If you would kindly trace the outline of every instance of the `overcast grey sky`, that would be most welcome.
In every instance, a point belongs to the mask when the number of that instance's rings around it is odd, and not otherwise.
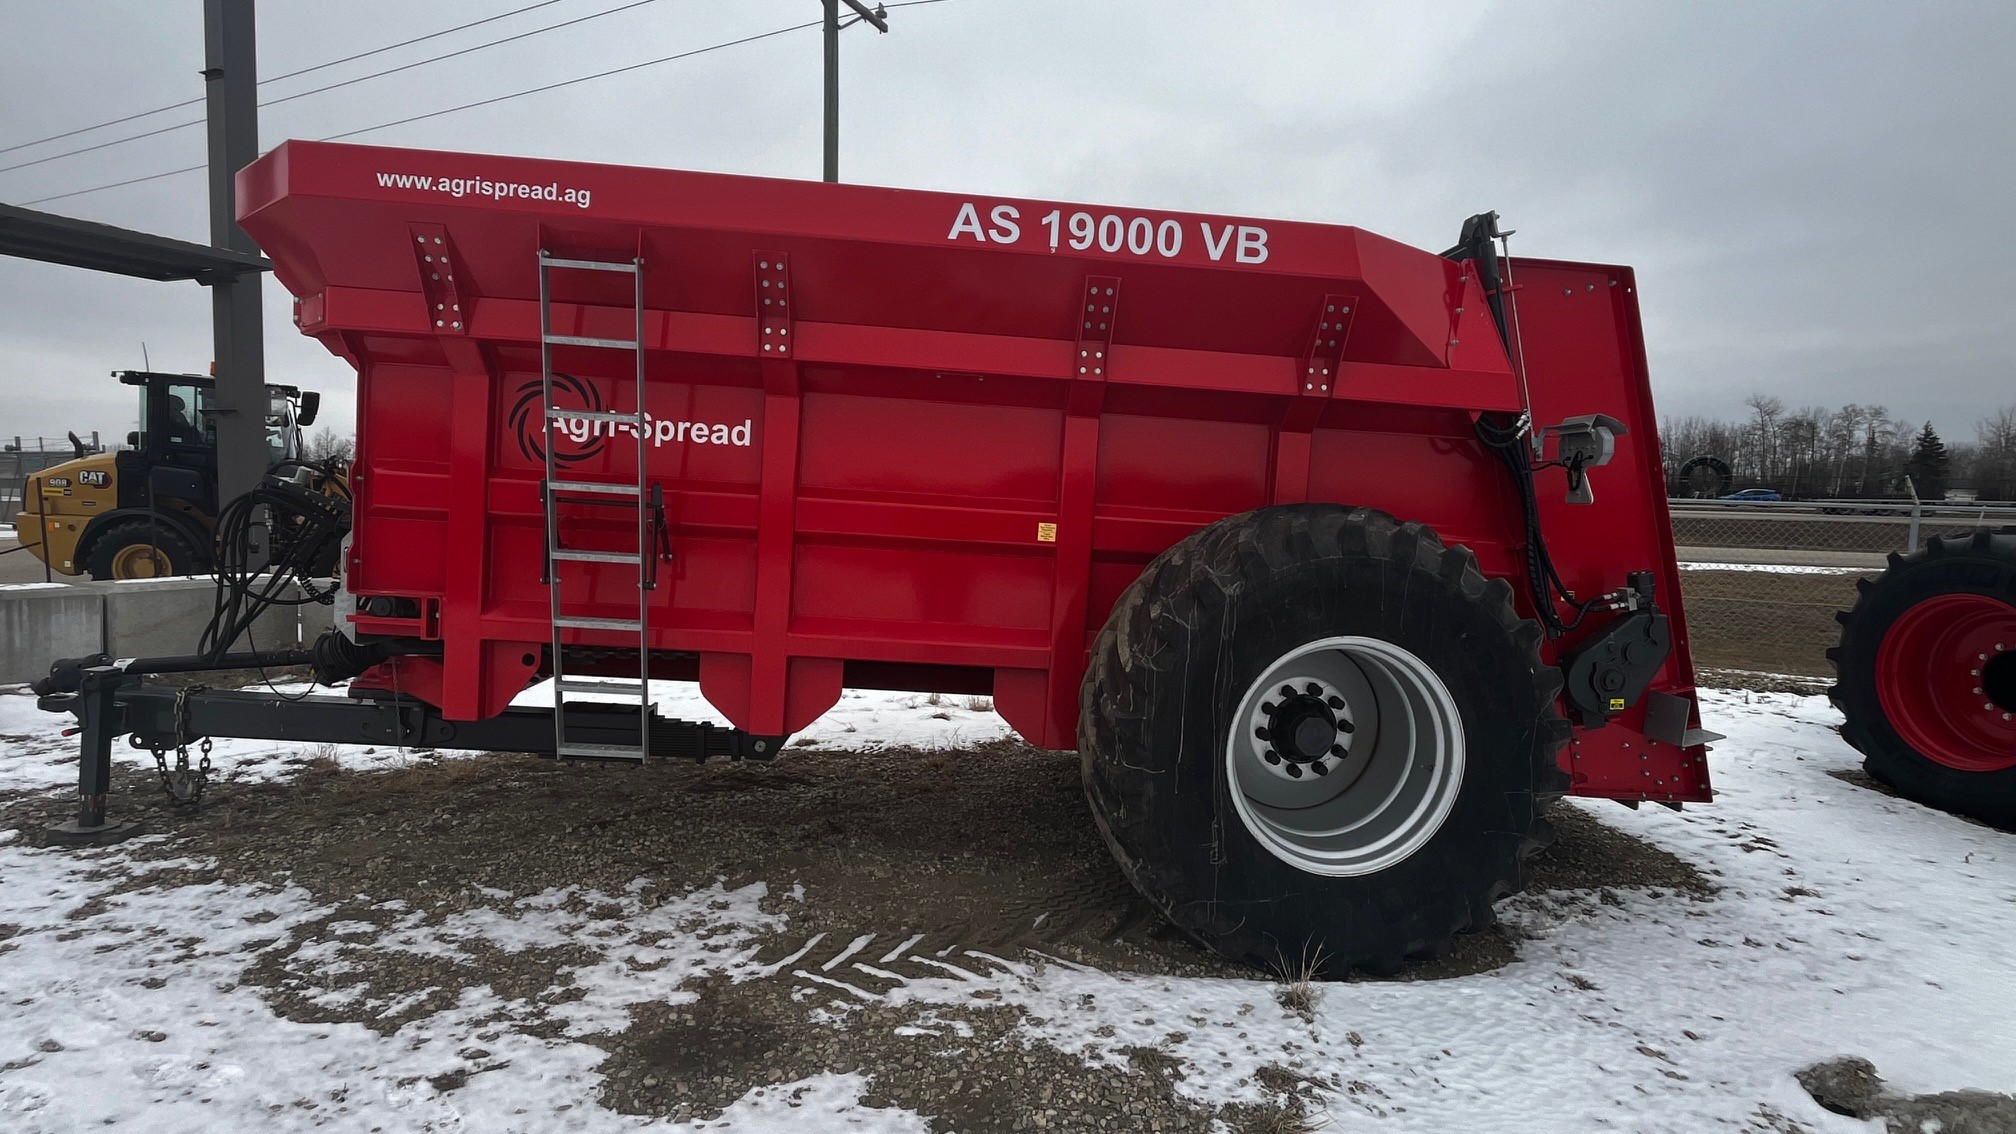
[[[1661,3],[952,0],[893,12],[890,36],[851,28],[843,44],[843,176],[849,181],[1356,224],[1431,249],[1451,244],[1463,216],[1494,207],[1518,230],[1515,252],[1633,264],[1638,269],[1656,392],[1663,413],[1738,416],[1750,391],[1772,391],[1791,405],[1875,402],[1962,439],[1989,407],[2016,402],[2016,331],[2006,284],[2016,133],[2009,67],[2016,41],[2016,3]],[[819,175],[819,36],[810,30],[361,137],[375,143],[802,177]],[[194,285],[149,283],[0,259],[0,434],[124,433],[133,411],[105,371],[140,365],[143,340],[157,369],[204,370],[210,361],[208,295]],[[0,147],[202,94],[201,0],[0,0]],[[819,0],[656,0],[625,12],[262,111],[262,142],[319,137],[813,19]],[[531,0],[268,0],[259,6],[261,71],[270,76],[523,6]],[[202,130],[185,130],[0,175],[0,200],[16,202],[202,162]],[[192,173],[37,206],[184,238],[206,238],[203,175]],[[284,289],[267,285],[269,376],[330,392],[329,423],[350,428],[348,367],[291,329]],[[562,0],[506,20],[263,89],[266,99],[624,4],[629,0]],[[0,157],[0,166],[180,120],[177,112]]]

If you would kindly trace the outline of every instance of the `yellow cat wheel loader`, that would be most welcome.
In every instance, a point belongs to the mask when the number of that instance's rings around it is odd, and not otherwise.
[[[129,433],[126,450],[88,455],[36,472],[25,480],[20,513],[13,519],[22,546],[59,574],[104,580],[207,573],[214,564],[214,534],[219,510],[213,378],[202,376],[119,370],[112,375],[140,392],[139,430]],[[303,461],[303,429],[315,421],[321,395],[289,386],[269,385],[267,419],[268,465],[286,467]],[[318,491],[348,493],[343,468],[299,464],[296,473]]]

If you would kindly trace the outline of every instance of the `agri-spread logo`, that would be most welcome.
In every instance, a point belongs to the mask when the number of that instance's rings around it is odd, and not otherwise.
[[[553,462],[562,467],[581,463],[599,455],[610,441],[618,436],[633,444],[641,432],[655,448],[671,442],[746,447],[753,445],[753,418],[738,423],[664,420],[646,413],[641,427],[633,422],[601,420],[584,415],[608,412],[597,387],[574,376],[556,373],[553,377],[553,395],[556,407],[552,414]],[[521,385],[507,417],[522,455],[534,462],[544,462],[547,432],[541,412],[544,396],[543,383],[534,379]]]

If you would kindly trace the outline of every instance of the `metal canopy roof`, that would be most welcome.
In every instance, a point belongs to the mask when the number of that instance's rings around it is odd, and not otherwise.
[[[206,284],[245,273],[271,271],[272,263],[260,256],[164,237],[0,203],[0,254],[155,280],[191,279]]]

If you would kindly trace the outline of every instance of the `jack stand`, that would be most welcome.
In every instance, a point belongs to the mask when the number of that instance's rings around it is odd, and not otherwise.
[[[107,799],[111,778],[111,749],[116,734],[117,692],[128,679],[125,674],[111,666],[94,666],[83,670],[79,690],[81,738],[79,776],[79,813],[74,820],[49,826],[45,832],[48,843],[62,845],[105,845],[118,842],[141,832],[138,821],[107,821]]]

